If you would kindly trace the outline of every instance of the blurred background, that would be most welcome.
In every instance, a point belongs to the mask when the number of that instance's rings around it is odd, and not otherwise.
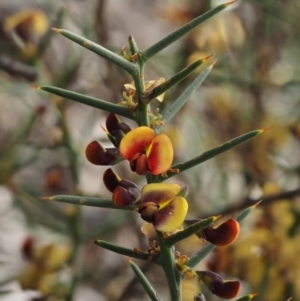
[[[53,301],[70,300],[149,300],[123,257],[99,248],[94,243],[94,239],[101,239],[130,248],[148,249],[148,242],[140,231],[141,220],[138,215],[126,212],[41,201],[41,197],[62,194],[111,197],[102,183],[102,174],[106,168],[92,165],[85,158],[84,151],[87,144],[97,138],[105,147],[110,145],[99,125],[105,125],[106,113],[29,87],[39,85],[52,85],[118,103],[125,85],[132,80],[124,71],[48,29],[52,27],[67,29],[94,41],[119,54],[122,46],[128,46],[128,35],[132,34],[142,51],[183,24],[224,1],[171,0],[167,1],[107,0],[80,1],[76,0],[0,0],[0,301],[39,300]],[[172,140],[176,155],[175,162],[185,161],[237,136],[254,129],[272,127],[269,131],[251,141],[169,180],[189,187],[189,218],[201,218],[223,213],[224,218],[233,217],[241,210],[263,199],[261,204],[242,225],[240,237],[232,246],[219,248],[199,265],[199,269],[210,269],[229,279],[239,279],[243,284],[242,294],[259,292],[256,301],[285,301],[290,297],[300,300],[300,190],[299,183],[300,161],[300,65],[299,16],[300,4],[299,0],[277,1],[242,0],[236,3],[149,61],[146,70],[146,80],[168,78],[189,64],[211,53],[218,62],[203,84],[165,130]],[[143,262],[137,262],[164,300],[168,300],[168,291],[162,270]],[[162,105],[154,103],[163,112],[189,84],[197,72],[168,92]],[[196,280],[189,280],[184,283],[184,300],[193,300],[193,296],[203,290],[209,300],[218,300],[203,289]],[[137,183],[140,187],[145,184],[143,177],[131,173],[125,161],[114,168],[122,177]],[[206,244],[193,237],[178,246],[182,254],[192,255]],[[131,121],[121,119],[133,126]]]

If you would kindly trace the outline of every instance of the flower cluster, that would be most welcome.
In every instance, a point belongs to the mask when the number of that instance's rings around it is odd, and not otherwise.
[[[102,128],[111,142],[113,147],[105,148],[97,141],[90,142],[85,151],[88,161],[95,165],[112,166],[122,161],[128,161],[130,169],[147,180],[147,184],[142,187],[127,179],[120,177],[111,167],[104,172],[103,182],[112,195],[111,199],[59,195],[42,199],[90,206],[128,210],[129,209],[138,214],[144,222],[141,231],[148,237],[150,248],[143,251],[136,248],[131,249],[115,245],[99,239],[95,242],[98,246],[123,255],[154,263],[162,267],[166,276],[171,300],[175,301],[190,300],[182,297],[182,280],[196,278],[204,284],[211,293],[225,299],[235,298],[240,290],[240,283],[235,280],[225,280],[217,274],[209,271],[197,271],[195,268],[202,259],[217,246],[224,247],[234,242],[239,233],[239,223],[257,206],[254,205],[244,210],[237,217],[220,223],[219,216],[212,216],[205,219],[187,220],[186,216],[189,208],[186,198],[188,188],[174,183],[163,183],[167,178],[200,164],[261,134],[268,129],[255,130],[234,138],[187,161],[173,165],[174,152],[172,143],[169,137],[160,131],[163,125],[167,124],[186,103],[192,94],[202,83],[212,69],[214,63],[208,63],[194,80],[169,106],[165,106],[163,113],[159,113],[160,107],[153,109],[152,101],[156,99],[161,102],[166,92],[183,80],[209,59],[211,55],[198,59],[166,80],[162,78],[151,81],[145,81],[144,68],[147,61],[177,40],[235,2],[236,0],[215,7],[205,14],[196,18],[141,52],[132,36],[128,36],[129,48],[122,46],[120,55],[64,29],[52,29],[56,32],[103,57],[131,75],[132,82],[126,85],[120,101],[117,105],[103,100],[51,86],[40,86],[36,88],[110,112],[106,120],[106,128]],[[206,243],[206,247],[196,253],[190,259],[186,254],[181,255],[175,245],[191,236],[195,235]],[[27,25],[41,18],[40,14],[24,13],[4,21],[5,32],[10,35],[25,22]],[[152,301],[160,298],[144,274],[130,258],[128,262]],[[71,265],[75,266],[76,255],[81,235],[78,224],[80,220],[80,210],[70,221],[72,231],[71,235],[74,241],[74,254],[72,254]],[[113,113],[126,117],[137,123],[138,127],[133,129]],[[75,272],[68,299],[72,300],[78,276]],[[256,294],[249,294],[235,301],[247,301],[252,299]],[[69,135],[66,133],[65,141],[72,154],[74,152],[68,140]],[[193,300],[204,301],[204,295],[198,293]],[[76,156],[70,156],[71,164],[76,164]]]
[[[157,134],[150,128],[142,126],[132,130],[125,124],[121,122],[117,116],[110,114],[106,120],[107,134],[110,139],[115,146],[114,148],[104,148],[96,141],[91,142],[86,149],[86,155],[88,160],[92,163],[98,165],[113,165],[124,159],[129,161],[131,170],[140,175],[146,175],[150,174],[157,175],[167,172],[171,167],[173,159],[173,148],[169,137],[162,133]],[[151,183],[145,186],[140,190],[133,182],[125,179],[121,179],[112,169],[108,169],[104,174],[103,178],[105,186],[113,194],[112,199],[113,203],[119,207],[132,205],[134,209],[140,213],[142,219],[154,226],[156,230],[163,232],[174,232],[183,222],[187,213],[188,205],[183,195],[183,191],[178,184]]]
[[[188,206],[187,202],[181,194],[182,190],[178,184],[166,183],[168,184],[160,183],[154,183],[146,185],[140,190],[133,182],[120,178],[111,168],[105,171],[103,178],[104,183],[108,190],[113,193],[112,200],[115,205],[119,207],[132,205],[132,208],[140,213],[142,219],[153,225],[156,230],[163,232],[173,232],[183,223],[187,212]]]
[[[140,175],[158,175],[164,173],[171,168],[174,154],[172,144],[168,136],[162,133],[157,134],[150,128],[142,126],[132,130],[128,125],[124,123],[114,114],[109,114],[106,121],[106,129],[103,129],[115,147],[111,148],[104,148],[96,141],[91,142],[86,149],[86,155],[88,160],[92,163],[98,165],[113,165],[125,159],[129,161],[131,170]],[[139,213],[142,219],[153,225],[156,230],[171,233],[180,227],[183,222],[188,226],[198,221],[196,220],[185,220],[188,208],[188,204],[185,198],[187,189],[181,188],[178,184],[172,183],[153,183],[146,185],[141,189],[134,183],[126,179],[122,179],[111,169],[107,169],[104,174],[103,179],[105,185],[112,194],[112,201],[117,207],[130,206]],[[204,239],[216,245],[222,246],[227,245],[234,241],[239,232],[239,223],[232,219],[224,223],[218,227],[211,225],[195,234],[200,238]],[[143,228],[145,233],[148,233],[145,229],[150,226],[144,225]]]
[[[168,136],[162,133],[156,135],[154,131],[150,128],[142,126],[132,130],[125,124],[120,121],[114,114],[111,113],[106,123],[108,136],[115,146],[114,148],[104,148],[101,144],[96,141],[91,142],[86,149],[86,155],[88,160],[95,165],[113,165],[125,159],[129,161],[131,170],[140,175],[146,175],[150,174],[157,175],[167,172],[171,167],[173,159],[173,146]]]
[[[112,194],[112,203],[118,207],[128,207],[139,214],[145,222],[141,231],[152,240],[156,238],[156,231],[162,232],[167,237],[185,229],[189,231],[193,225],[198,225],[202,220],[185,220],[188,209],[188,204],[185,198],[187,193],[187,187],[182,187],[174,183],[149,183],[140,189],[135,183],[122,178],[110,168],[104,172],[103,181],[106,187]],[[96,141],[91,142],[86,149],[86,157],[92,163],[98,165],[113,165],[125,159],[129,161],[130,169],[140,175],[164,175],[171,167],[174,155],[172,143],[168,136],[162,133],[156,134],[154,130],[146,126],[142,126],[132,129],[115,115],[110,113],[106,121],[106,129],[103,129],[114,146],[113,148],[104,148]],[[217,274],[207,271],[195,271],[187,266],[188,259],[185,255],[176,260],[176,264],[179,271],[184,274],[186,278],[196,277],[204,283],[213,294],[226,299],[235,297],[240,289],[240,283],[236,281],[225,281]],[[201,239],[218,246],[226,246],[235,240],[239,232],[239,224],[235,219],[230,219],[217,226],[210,223],[197,232],[193,232]]]

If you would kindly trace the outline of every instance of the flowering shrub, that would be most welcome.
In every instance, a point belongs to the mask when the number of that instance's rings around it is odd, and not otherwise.
[[[138,48],[132,36],[129,37],[130,52],[124,46],[119,55],[69,31],[61,29],[52,29],[56,32],[107,59],[128,72],[132,77],[133,83],[126,85],[122,101],[118,104],[113,104],[106,101],[70,91],[50,86],[40,86],[36,88],[109,112],[104,130],[114,147],[105,148],[97,141],[92,141],[86,148],[86,157],[94,165],[111,166],[128,159],[131,170],[137,174],[146,177],[147,185],[140,187],[130,180],[121,178],[110,168],[105,171],[103,178],[105,186],[113,194],[110,200],[100,198],[91,200],[87,197],[67,196],[52,196],[43,199],[83,205],[125,210],[131,209],[134,213],[138,213],[145,222],[141,230],[150,240],[149,250],[141,251],[136,248],[130,249],[115,245],[102,240],[97,240],[96,245],[126,256],[158,264],[164,271],[169,286],[170,300],[175,301],[182,301],[182,283],[184,279],[196,278],[207,287],[210,292],[224,299],[234,298],[240,293],[241,283],[236,280],[225,280],[220,276],[210,271],[199,271],[195,268],[199,262],[217,246],[224,246],[233,242],[239,234],[240,222],[254,209],[256,205],[244,210],[238,215],[217,226],[213,223],[221,216],[214,216],[201,220],[188,220],[186,216],[188,212],[187,187],[182,187],[175,182],[162,183],[166,180],[201,163],[237,146],[263,133],[266,129],[254,130],[207,151],[185,162],[173,163],[174,153],[171,139],[162,132],[163,128],[188,100],[191,95],[202,83],[213,67],[214,63],[204,69],[177,99],[160,115],[158,110],[152,111],[150,105],[157,98],[160,102],[164,93],[190,74],[210,57],[206,57],[193,63],[167,80],[161,79],[149,81],[144,81],[144,67],[148,60],[181,37],[233,3],[233,1],[216,7],[185,25],[142,52]],[[185,255],[180,255],[176,250],[176,244],[194,234],[207,242],[207,246],[189,258]],[[158,293],[136,264],[129,258],[129,263],[151,300],[160,300]],[[135,121],[137,127],[133,130],[117,116],[123,116]],[[251,300],[256,294],[249,294],[237,300]],[[196,295],[195,300],[204,299],[204,295]]]

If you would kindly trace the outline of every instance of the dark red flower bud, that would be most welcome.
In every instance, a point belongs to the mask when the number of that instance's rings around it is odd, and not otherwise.
[[[205,228],[202,232],[202,238],[203,238],[211,243],[216,245],[219,246],[224,246],[228,245],[234,241],[237,237],[239,233],[239,223],[234,219],[230,219],[225,222],[217,227],[215,227],[212,225]]]
[[[106,127],[108,132],[120,142],[123,136],[130,131],[131,131],[131,128],[126,124],[119,119],[115,114],[111,113],[110,113],[107,118],[106,121]]]
[[[141,194],[140,190],[136,184],[130,181],[122,179],[111,169],[109,169],[104,172],[103,179],[105,185],[108,190],[113,193],[113,198],[112,196],[113,203],[117,206],[126,206],[130,205],[135,202],[139,199]]]
[[[225,299],[230,299],[236,297],[240,291],[240,289],[241,287],[239,282],[237,281],[231,280],[233,281],[224,281],[224,283],[217,283],[213,285],[212,293],[213,293],[219,297]]]
[[[120,155],[119,150],[118,148],[104,148],[96,141],[92,141],[87,147],[85,152],[86,154],[87,159],[92,163],[96,165],[101,165],[105,166],[108,165],[113,165],[123,160],[122,156]]]
[[[118,186],[121,179],[111,168],[110,168],[106,170],[103,175],[103,181],[106,187],[109,191],[113,193],[114,189]]]
[[[137,200],[135,196],[130,194],[126,189],[120,186],[117,186],[114,191],[113,194],[112,200],[115,205],[119,207],[127,206],[132,204],[133,203]]]
[[[141,193],[141,192],[138,186],[134,183],[128,180],[124,179],[122,179],[119,183],[119,185],[127,190],[129,195],[136,201],[136,200],[140,199]]]
[[[203,281],[203,282],[211,292],[221,298],[225,299],[229,299],[233,298],[237,296],[239,292],[241,287],[239,282],[234,280],[226,281],[224,281],[222,277],[217,274],[210,271],[196,271],[197,276],[198,274],[199,279]]]

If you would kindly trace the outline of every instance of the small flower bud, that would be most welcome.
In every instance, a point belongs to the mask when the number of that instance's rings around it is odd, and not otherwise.
[[[114,136],[114,132],[116,132],[120,130],[125,134],[132,130],[131,129],[128,125],[120,120],[115,114],[111,113],[110,113],[107,118],[106,121],[106,126],[109,133],[113,136]]]
[[[121,179],[111,168],[110,168],[106,170],[103,175],[103,181],[106,187],[109,191],[113,193],[114,189],[118,186]]]
[[[87,147],[85,152],[86,154],[87,160],[93,164],[106,166],[107,165],[113,165],[120,162],[123,159],[119,152],[119,149],[115,148],[107,148],[107,149],[101,146],[97,141],[92,141]]]
[[[115,138],[117,144],[118,146],[120,142],[124,135],[128,133],[131,129],[128,125],[120,120],[115,114],[111,113],[110,113],[107,118],[106,121],[106,127],[109,134]]]
[[[122,179],[119,183],[119,186],[114,190],[113,195],[113,201],[124,206],[130,205],[134,203],[138,200],[139,200],[141,195],[141,191],[140,190],[136,184],[130,181]],[[121,195],[120,193],[121,191],[120,188],[123,188]]]
[[[239,282],[234,280],[226,281],[223,280],[222,277],[217,274],[210,271],[197,271],[196,274],[198,275],[199,279],[203,281],[203,282],[211,292],[221,298],[225,299],[229,299],[233,298],[237,296],[240,290],[240,284]]]
[[[141,191],[140,190],[136,184],[128,180],[124,179],[123,179],[119,182],[119,186],[123,187],[124,188],[128,191],[128,194],[132,196],[135,200],[137,200],[139,199],[141,195]]]
[[[239,224],[236,220],[232,219],[230,219],[225,222],[217,227],[209,226],[202,230],[202,238],[203,238],[211,243],[216,245],[219,246],[225,246],[231,244],[237,237],[239,233]]]
[[[130,205],[136,201],[136,200],[135,196],[133,196],[124,188],[120,186],[117,186],[114,191],[113,193],[112,200],[115,205],[119,207],[127,206]]]
[[[104,174],[103,179],[105,185],[108,190],[113,193],[113,198],[112,196],[113,203],[117,206],[126,206],[130,205],[135,202],[139,199],[141,194],[140,190],[136,184],[130,181],[123,179],[122,179],[111,169],[107,169]]]

